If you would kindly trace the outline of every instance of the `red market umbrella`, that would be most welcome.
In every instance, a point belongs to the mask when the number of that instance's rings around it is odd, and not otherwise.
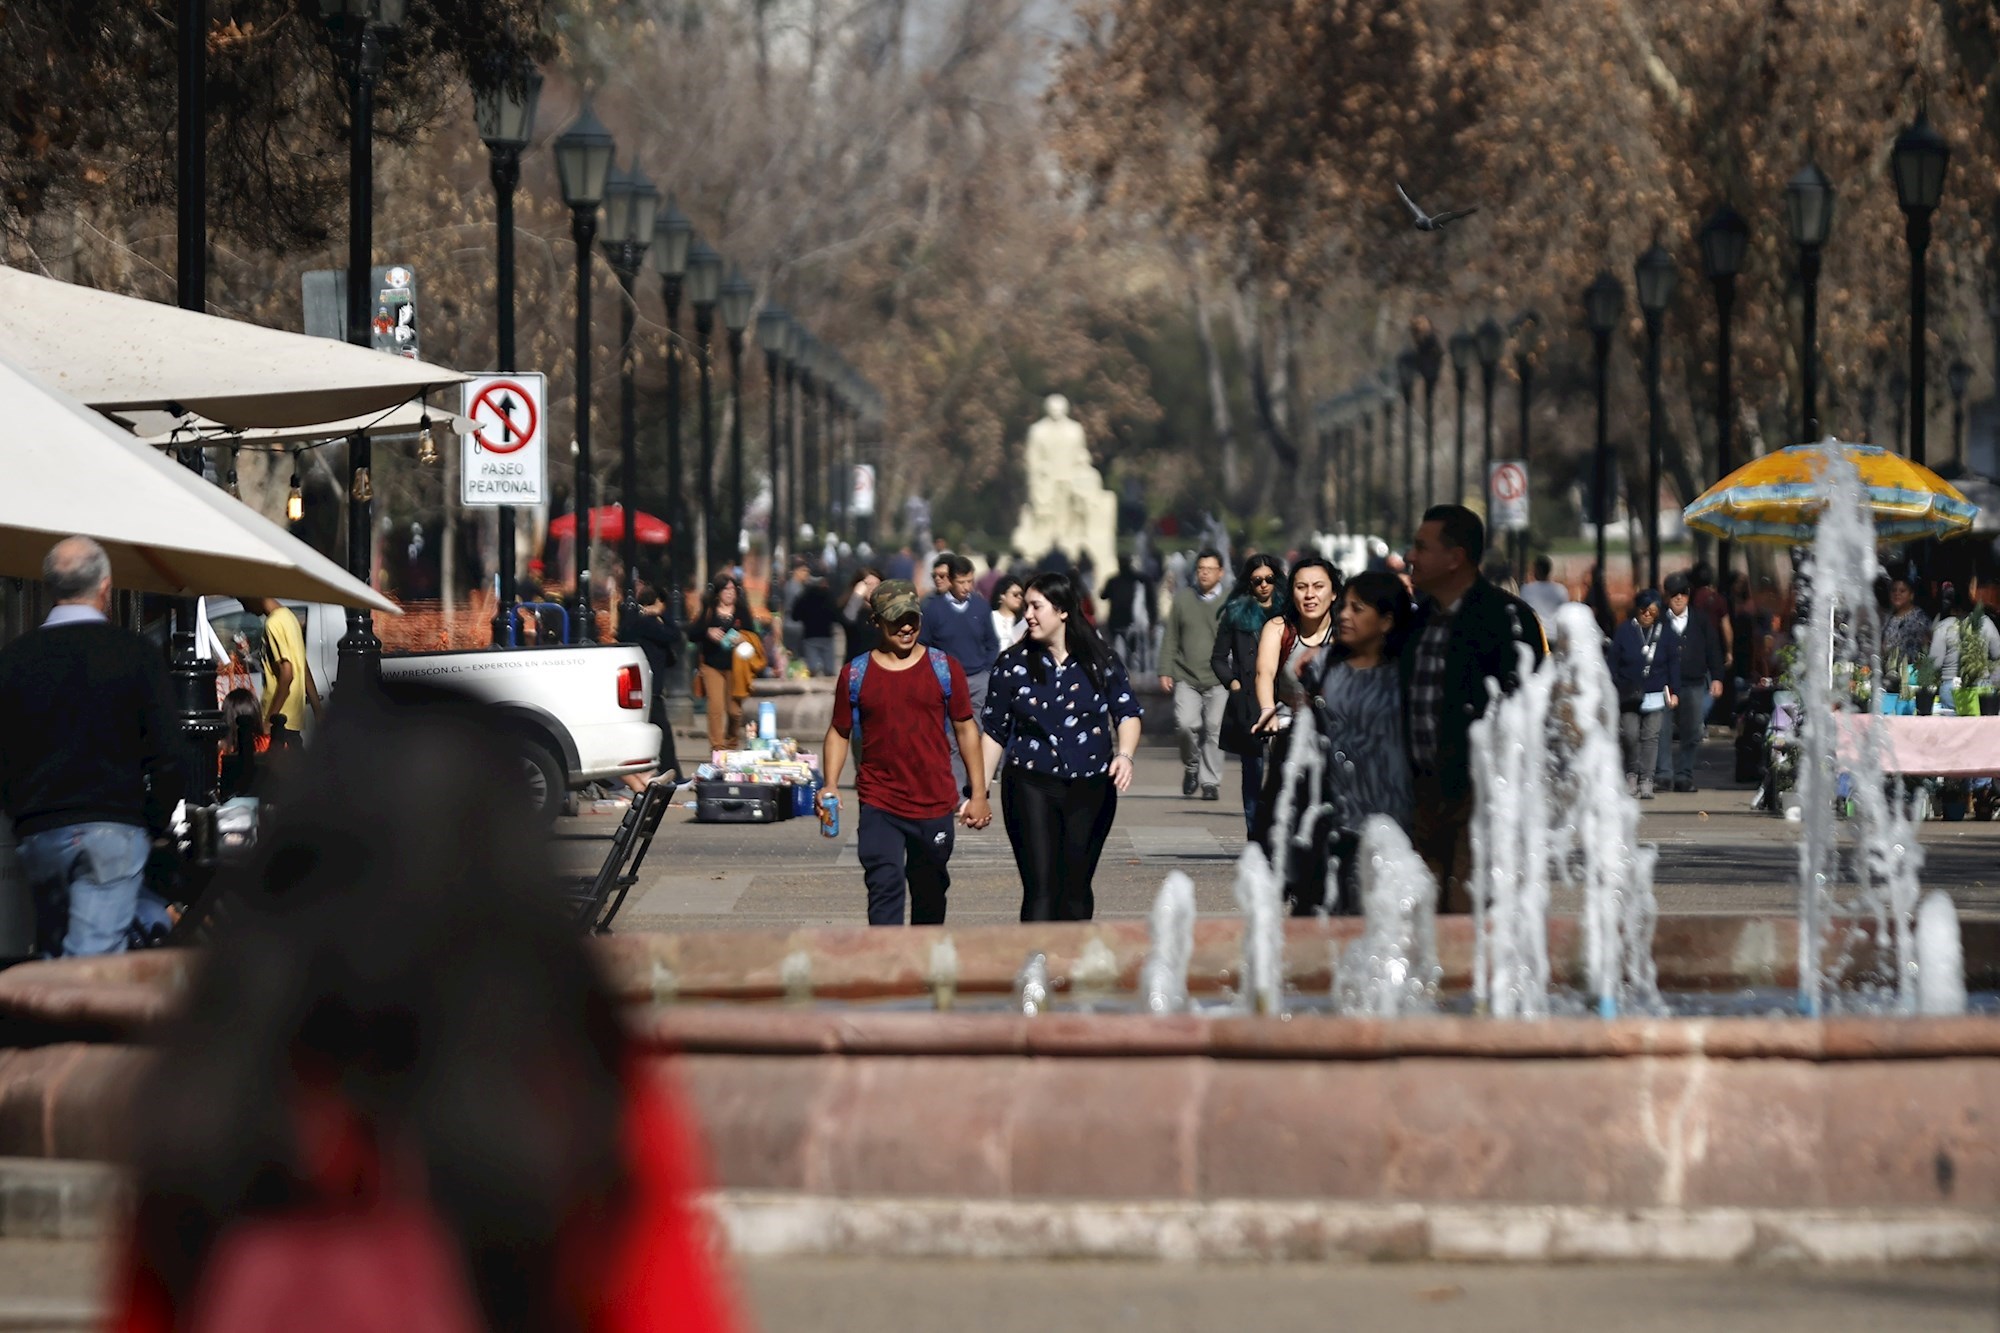
[[[593,541],[621,542],[625,535],[625,514],[621,505],[597,506],[590,511],[590,528]],[[640,544],[659,546],[669,543],[671,528],[666,521],[640,510],[637,514],[637,540]],[[552,519],[549,529],[550,536],[558,540],[573,538],[575,531],[575,515],[565,514]]]

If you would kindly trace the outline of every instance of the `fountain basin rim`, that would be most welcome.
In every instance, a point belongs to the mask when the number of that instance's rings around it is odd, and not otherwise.
[[[1780,1059],[1812,1062],[2000,1057],[2000,1019],[1986,1014],[1951,1017],[1834,1016],[1815,1020],[1753,1017],[1609,1019],[1560,1017],[1522,1021],[1456,1016],[1426,1016],[1391,1019],[1116,1014],[847,1013],[798,1009],[684,1006],[643,1011],[630,1022],[639,1043],[656,1052],[700,1055],[1049,1057],[1086,1059],[1196,1057],[1249,1060],[1383,1060],[1412,1058],[1587,1059],[1669,1058]]]

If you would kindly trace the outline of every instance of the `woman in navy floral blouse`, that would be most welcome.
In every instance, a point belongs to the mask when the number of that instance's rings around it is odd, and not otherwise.
[[[1002,652],[993,667],[983,719],[987,772],[1004,763],[1000,784],[1003,815],[1023,884],[1022,921],[1087,920],[1094,914],[1092,879],[1115,814],[1118,793],[1129,788],[1142,714],[1124,669],[1083,616],[1075,586],[1065,574],[1046,573],[1030,582],[1024,604],[1028,638]]]

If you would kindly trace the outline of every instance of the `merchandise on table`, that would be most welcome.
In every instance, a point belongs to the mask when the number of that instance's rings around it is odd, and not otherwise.
[[[776,822],[813,811],[812,801],[822,785],[817,754],[801,750],[795,740],[758,737],[741,749],[712,751],[709,762],[696,767],[695,808],[698,822]]]

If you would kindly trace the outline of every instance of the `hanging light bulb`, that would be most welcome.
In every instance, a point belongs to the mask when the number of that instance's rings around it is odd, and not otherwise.
[[[426,410],[420,421],[420,443],[417,462],[426,467],[435,466],[438,462],[439,456],[434,437],[432,421]]]
[[[241,499],[236,468],[232,465],[227,476],[226,490],[232,499]]]
[[[286,514],[289,521],[298,522],[303,518],[303,498],[299,473],[295,473],[291,476],[290,487],[286,507]]]

